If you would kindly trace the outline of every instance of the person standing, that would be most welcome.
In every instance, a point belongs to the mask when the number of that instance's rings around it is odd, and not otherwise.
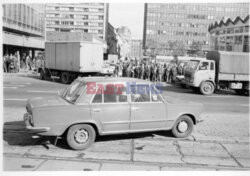
[[[6,72],[7,74],[8,70],[7,68],[9,68],[7,66],[8,54],[5,54],[3,58],[3,68],[4,72]]]
[[[27,54],[26,61],[26,67],[28,70],[32,70],[31,65],[31,57],[28,55]]]

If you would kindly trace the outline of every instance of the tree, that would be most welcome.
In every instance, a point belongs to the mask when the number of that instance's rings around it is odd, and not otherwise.
[[[203,55],[202,48],[202,44],[201,46],[200,42],[196,41],[193,41],[192,45],[190,47],[190,51],[191,49],[190,54],[198,56],[202,56]]]
[[[175,55],[182,56],[186,54],[185,48],[184,44],[180,41],[168,41],[168,47],[172,54],[173,55]]]

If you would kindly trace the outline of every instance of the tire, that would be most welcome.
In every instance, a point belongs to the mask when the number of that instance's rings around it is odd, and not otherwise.
[[[173,136],[177,138],[183,138],[187,137],[192,133],[193,129],[193,121],[189,116],[185,115],[184,115],[180,117],[175,123],[171,131],[172,131]]]
[[[209,95],[213,94],[213,93],[215,89],[215,87],[213,83],[212,82],[206,81],[207,82],[202,82],[202,84],[200,86],[200,90],[201,94],[205,95]]]
[[[86,149],[94,142],[96,137],[96,133],[94,129],[91,125],[83,124],[77,124],[79,125],[74,125],[70,127],[67,133],[67,142],[70,147],[75,150],[82,150]]]
[[[61,75],[61,82],[65,84],[68,84],[70,79],[69,77],[69,73],[67,72],[63,72]]]

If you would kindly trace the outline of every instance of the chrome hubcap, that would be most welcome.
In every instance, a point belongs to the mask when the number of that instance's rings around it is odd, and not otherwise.
[[[88,140],[89,136],[87,131],[83,129],[81,129],[77,131],[76,132],[74,136],[75,141],[78,143],[84,143]]]
[[[184,121],[181,121],[178,125],[178,131],[182,133],[186,132],[188,128],[188,124]]]

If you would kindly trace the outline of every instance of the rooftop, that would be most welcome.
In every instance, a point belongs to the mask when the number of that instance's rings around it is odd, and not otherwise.
[[[214,29],[218,27],[227,26],[230,24],[236,25],[235,24],[240,21],[244,24],[247,23],[249,23],[249,15],[248,15],[243,19],[239,16],[234,19],[229,18],[225,20],[226,19],[223,19],[218,22],[217,21],[209,25],[208,30],[209,32]]]

